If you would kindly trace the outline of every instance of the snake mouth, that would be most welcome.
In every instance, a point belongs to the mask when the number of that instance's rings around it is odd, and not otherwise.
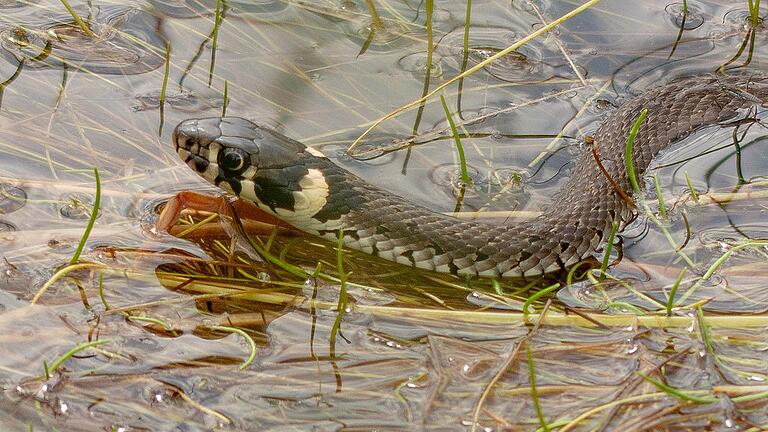
[[[217,123],[212,119],[193,119],[183,121],[177,125],[173,132],[172,139],[174,143],[177,153],[182,161],[207,180],[212,181],[216,178],[218,171],[216,164],[216,160],[218,149],[218,145],[214,144],[215,140],[221,133]]]

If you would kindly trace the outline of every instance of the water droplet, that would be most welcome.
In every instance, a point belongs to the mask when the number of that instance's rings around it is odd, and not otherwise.
[[[268,273],[264,272],[258,272],[256,276],[259,281],[265,282],[269,282],[271,281],[271,277]]]

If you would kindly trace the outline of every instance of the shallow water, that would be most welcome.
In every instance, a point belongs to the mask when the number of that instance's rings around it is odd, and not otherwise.
[[[213,237],[190,235],[193,241],[152,233],[157,206],[179,191],[217,192],[179,161],[169,140],[174,126],[183,119],[227,114],[249,118],[317,148],[368,181],[439,211],[500,212],[498,224],[543,208],[566,178],[583,140],[613,107],[635,94],[676,77],[726,68],[742,74],[766,70],[765,28],[748,26],[746,1],[691,1],[683,23],[680,3],[606,0],[464,80],[460,96],[454,84],[444,94],[456,118],[470,136],[463,139],[473,185],[462,194],[457,155],[439,99],[383,123],[364,140],[353,158],[344,151],[375,119],[421,96],[427,76],[426,5],[416,1],[374,2],[382,22],[375,26],[364,1],[226,1],[212,57],[216,1],[74,2],[73,6],[92,25],[96,39],[75,30],[59,1],[0,1],[0,298],[0,425],[9,430],[470,430],[478,406],[478,430],[533,430],[540,426],[533,403],[527,350],[534,366],[538,398],[546,421],[576,430],[701,429],[747,430],[768,425],[765,398],[739,399],[766,390],[767,247],[744,242],[768,238],[768,164],[763,112],[750,127],[728,128],[708,127],[658,157],[650,173],[657,175],[671,215],[664,225],[678,246],[690,237],[682,252],[692,260],[689,266],[675,252],[659,226],[641,216],[621,233],[622,256],[605,281],[579,281],[533,303],[539,313],[551,297],[547,324],[533,328],[520,313],[528,296],[566,276],[524,281],[473,281],[415,271],[353,253],[343,254],[350,303],[336,334],[340,283],[296,276],[262,261],[240,240],[232,254],[226,225]],[[577,6],[577,1],[473,1],[467,69]],[[465,2],[438,2],[432,15],[434,49],[428,84],[432,89],[462,71]],[[270,249],[311,274],[320,262],[323,272],[337,275],[334,245],[298,236],[279,236]],[[94,166],[102,181],[101,210],[82,257],[82,266],[49,282],[69,262],[86,225],[94,199]],[[719,400],[688,406],[643,381],[638,371],[679,389]],[[99,339],[108,342],[80,352],[45,379],[43,367],[79,344]],[[685,266],[672,321],[661,320],[670,289]],[[244,330],[257,348],[254,362],[239,370],[251,348],[244,338],[214,325]],[[167,42],[171,52],[165,102],[161,100]],[[646,176],[648,203],[657,211],[651,176]],[[690,196],[686,174],[702,198],[698,205]]]

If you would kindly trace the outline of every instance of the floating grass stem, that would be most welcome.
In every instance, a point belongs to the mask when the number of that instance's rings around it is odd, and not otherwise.
[[[536,385],[535,371],[535,367],[532,350],[530,346],[530,342],[527,338],[524,343],[525,343],[526,352],[530,383],[531,396],[537,416],[542,430],[546,432],[550,430],[547,422],[545,418],[541,407]]]
[[[441,102],[455,142],[459,159],[462,182],[466,185],[471,185],[471,180],[468,174],[465,155],[459,134],[450,112],[446,102],[445,97],[441,94],[440,96]]]
[[[671,288],[668,298],[666,306],[666,316],[672,316],[672,310],[674,306],[675,302],[675,296],[682,280],[686,272],[687,268],[682,268],[679,273],[676,279]]]
[[[62,4],[71,16],[77,25],[81,30],[85,34],[90,37],[95,37],[95,35],[88,25],[84,22],[81,18],[71,6],[67,0],[60,0]]]
[[[600,280],[604,279],[607,269],[614,242],[615,236],[618,230],[619,225],[615,220],[612,224],[610,233],[606,242],[604,254],[601,264],[600,270],[601,274]]]
[[[657,195],[658,205],[660,215],[664,218],[668,216],[666,207],[663,198],[660,182],[657,176],[655,174],[653,177],[656,195]]]
[[[79,262],[81,254],[94,225],[99,212],[101,197],[101,186],[98,168],[94,167],[93,171],[95,180],[95,195],[93,205],[86,228],[74,253],[69,263],[73,265]]]
[[[45,365],[46,375],[47,376],[54,372],[66,361],[74,355],[83,350],[93,347],[111,342],[111,339],[100,339],[75,346],[66,353],[57,359],[49,365]]]
[[[216,55],[218,38],[219,29],[221,24],[223,20],[223,15],[222,0],[216,0],[216,7],[214,19],[214,26],[212,31],[211,42],[211,59],[209,71],[208,82],[208,87],[211,86],[213,74],[215,66]]]

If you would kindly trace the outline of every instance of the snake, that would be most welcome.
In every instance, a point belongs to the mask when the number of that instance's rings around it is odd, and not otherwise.
[[[333,241],[343,241],[344,246],[402,264],[438,272],[485,277],[527,277],[565,270],[602,250],[614,224],[621,229],[637,217],[637,210],[632,201],[633,190],[625,161],[627,139],[642,109],[647,109],[647,116],[637,128],[631,158],[636,176],[642,176],[658,153],[704,127],[722,127],[742,120],[768,103],[768,77],[757,75],[720,75],[709,74],[683,77],[630,97],[606,116],[576,160],[568,179],[540,215],[532,219],[504,224],[455,218],[435,211],[371,184],[336,164],[317,150],[271,129],[240,117],[215,117],[183,120],[173,131],[173,140],[179,157],[200,176],[232,195],[248,201],[302,231]]]

